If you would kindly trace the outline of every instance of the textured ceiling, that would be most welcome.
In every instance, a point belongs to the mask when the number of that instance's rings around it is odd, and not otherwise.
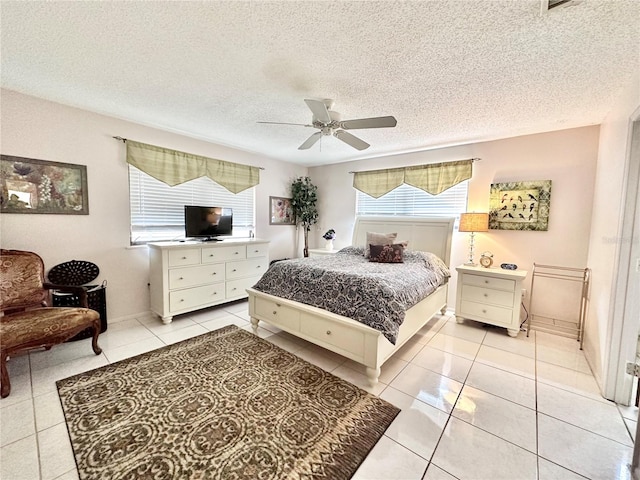
[[[588,1],[542,14],[539,0],[498,1],[474,0],[402,1],[362,1],[82,2],[0,1],[1,28],[1,83],[4,88],[304,165],[319,165],[430,148],[601,123],[624,85],[640,67],[640,2],[633,0]],[[394,115],[399,123],[395,128],[350,131],[372,145],[361,153],[333,137],[325,137],[307,152],[296,149],[315,129],[298,126],[257,124],[257,120],[309,124],[312,118],[304,98],[331,98],[344,119]],[[126,132],[108,132],[126,137]]]

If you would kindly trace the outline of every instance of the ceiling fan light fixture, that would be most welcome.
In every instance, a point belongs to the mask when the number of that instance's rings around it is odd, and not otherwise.
[[[311,148],[323,136],[328,136],[332,135],[352,147],[358,150],[364,150],[371,145],[345,130],[394,127],[398,124],[394,116],[375,117],[342,121],[341,114],[330,109],[333,107],[334,101],[329,99],[318,100],[314,99],[306,99],[304,100],[312,113],[312,125],[296,124],[298,125],[317,128],[319,131],[314,133],[304,142],[297,149],[304,150]],[[295,124],[282,122],[259,122],[257,123],[274,124],[297,125]]]

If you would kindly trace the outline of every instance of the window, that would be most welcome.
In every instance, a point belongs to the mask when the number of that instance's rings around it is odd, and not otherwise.
[[[356,192],[356,215],[407,216],[456,216],[466,211],[468,187],[468,180],[456,185],[435,196],[415,187],[405,184],[401,185],[390,192],[376,199],[359,191]]]
[[[255,186],[237,194],[233,194],[207,177],[198,178],[173,187],[157,180],[129,164],[131,232],[131,245],[142,244],[152,241],[185,239],[184,222],[184,205],[217,206],[233,208],[233,236],[248,236],[254,225]]]

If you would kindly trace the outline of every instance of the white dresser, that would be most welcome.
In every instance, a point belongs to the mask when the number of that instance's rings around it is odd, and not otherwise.
[[[269,244],[268,240],[252,239],[232,239],[219,242],[199,242],[195,241],[175,242],[161,242],[148,244],[149,250],[151,310],[162,318],[163,323],[170,323],[175,315],[247,297],[246,289],[253,286],[267,269],[269,265]]]
[[[456,267],[458,275],[455,315],[458,323],[462,323],[466,318],[506,328],[509,336],[516,337],[520,329],[520,310],[522,283],[528,271],[520,270],[506,270],[499,268],[490,268],[466,266]]]

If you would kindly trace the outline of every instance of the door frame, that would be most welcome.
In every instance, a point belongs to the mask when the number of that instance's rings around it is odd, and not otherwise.
[[[637,305],[637,295],[630,291],[634,283],[632,275],[639,275],[633,262],[640,257],[638,250],[640,227],[638,220],[638,209],[640,174],[640,107],[630,116],[627,154],[624,177],[626,181],[622,199],[622,215],[617,258],[618,267],[614,279],[615,283],[612,314],[612,327],[610,341],[608,342],[609,352],[605,373],[604,397],[623,405],[630,405],[634,378],[626,372],[626,362],[635,362],[640,330],[640,317]]]

